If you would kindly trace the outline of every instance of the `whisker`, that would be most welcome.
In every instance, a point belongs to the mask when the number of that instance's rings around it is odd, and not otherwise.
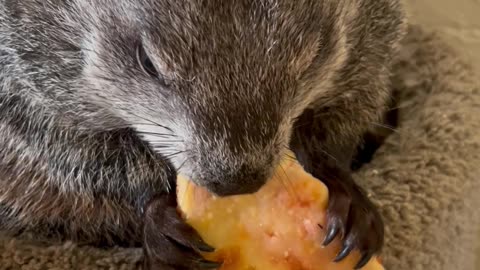
[[[286,184],[284,181],[280,180],[282,184],[289,194],[291,196],[292,196],[295,201],[299,201],[299,198],[294,189],[291,181],[282,164],[280,164],[280,168],[281,168],[286,178]],[[278,178],[281,179],[281,177]]]
[[[280,179],[280,174],[279,176],[278,170],[274,170],[273,177],[273,179]],[[283,185],[284,187],[285,189],[285,185]]]
[[[144,135],[149,135],[161,137],[179,137],[173,134],[159,133],[154,132],[150,132],[138,131],[137,133],[141,135],[143,134]]]
[[[142,119],[146,121],[156,125],[160,127],[164,128],[173,133],[173,130],[168,127],[167,127],[156,122],[147,118],[143,117],[140,116],[132,113],[132,115],[133,115]]]
[[[188,160],[188,158],[186,158],[177,169],[177,171],[180,171],[183,166],[185,165]]]
[[[184,151],[180,151],[166,155],[162,155],[167,158],[168,158],[168,159],[177,155],[186,152]]]
[[[110,130],[120,129],[124,129],[128,128],[129,129],[133,129],[133,125],[151,126],[158,127],[158,125],[157,124],[147,123],[134,123],[130,124],[119,124],[109,125]],[[59,123],[55,125],[59,127],[70,128],[75,128],[83,126],[81,125],[91,120],[81,120],[83,121],[78,121],[74,123],[69,123],[67,124]],[[160,133],[150,132],[139,130],[135,130],[137,134],[159,135],[164,136],[172,136],[176,137],[178,136],[174,134],[164,133]],[[98,131],[101,132],[105,132],[103,131]],[[88,127],[83,127],[86,128]]]
[[[295,163],[296,159],[296,157],[292,154],[288,153],[284,155],[291,161],[294,161]],[[293,151],[288,147],[286,147],[287,150],[293,153]]]
[[[320,152],[321,151],[326,155],[331,158],[337,163],[339,163],[337,158],[329,153],[325,150],[324,149],[319,147],[320,148]]]
[[[391,112],[390,111],[403,109],[413,106],[415,103],[415,101],[409,101],[405,102],[401,102],[403,103],[399,105],[394,107],[388,108],[387,107],[387,112]]]
[[[167,149],[171,148],[171,146],[158,144],[159,145],[152,145],[154,149]]]
[[[167,143],[181,143],[185,141],[181,140],[149,140],[150,143],[154,145],[156,144]]]
[[[376,126],[390,130],[394,132],[399,132],[397,131],[399,130],[394,127],[388,125],[375,122],[372,122],[370,123]]]
[[[311,122],[305,122],[307,123],[303,123],[299,124],[301,123],[296,123],[294,124],[294,128],[300,128],[313,125],[313,123]]]
[[[164,151],[160,153],[163,154],[168,154],[167,151],[173,152],[171,151],[178,152],[189,152],[189,150],[185,150],[181,151],[176,150],[175,148],[170,145],[160,144],[156,144],[158,145],[152,145],[153,149],[160,149]]]
[[[150,123],[146,123],[140,122],[142,123],[134,123],[137,125],[154,126],[158,126],[158,125]]]
[[[154,143],[158,142],[159,143],[164,142],[168,143],[170,142],[175,143],[180,142],[184,142],[184,140],[176,139],[178,138],[173,138],[171,139],[159,136],[153,136],[153,138],[148,142]]]
[[[387,113],[388,112],[392,111],[406,108],[410,106],[411,106],[411,104],[407,104],[409,103],[393,107],[387,109]]]

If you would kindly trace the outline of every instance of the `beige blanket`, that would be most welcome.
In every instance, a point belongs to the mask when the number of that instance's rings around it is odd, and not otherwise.
[[[475,263],[479,237],[480,175],[480,88],[470,68],[459,60],[455,55],[439,38],[412,26],[394,71],[393,86],[401,93],[400,112],[401,121],[400,126],[375,156],[373,162],[357,174],[358,180],[371,192],[373,200],[380,205],[387,224],[386,245],[383,256],[386,267],[391,270],[449,270],[453,269],[470,270],[480,269]],[[0,269],[22,269],[26,270],[41,269],[140,269],[141,251],[124,249],[101,250],[90,247],[79,247],[69,243],[57,246],[40,245],[21,240],[0,237]]]

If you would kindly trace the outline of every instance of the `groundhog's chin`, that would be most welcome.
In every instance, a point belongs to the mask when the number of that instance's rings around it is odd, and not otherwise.
[[[332,262],[341,247],[338,241],[324,248],[320,245],[325,233],[321,228],[324,223],[328,198],[328,190],[322,183],[304,171],[300,165],[293,161],[284,161],[278,173],[256,192],[248,195],[221,197],[214,195],[205,188],[197,186],[183,177],[178,177],[178,193],[179,207],[186,221],[196,229],[206,242],[218,249],[212,254],[205,254],[205,258],[224,262],[222,270],[352,270],[359,258],[359,254],[354,252],[341,263]],[[373,258],[363,270],[379,270],[383,269],[377,258]]]

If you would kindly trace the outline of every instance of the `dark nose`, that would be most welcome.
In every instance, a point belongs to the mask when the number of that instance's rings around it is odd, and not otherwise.
[[[229,196],[236,195],[249,194],[257,192],[266,182],[262,179],[258,179],[254,182],[242,183],[235,183],[224,181],[226,182],[213,182],[206,185],[206,188],[211,192],[218,196]]]
[[[208,162],[196,163],[192,179],[196,184],[202,186],[207,189],[212,193],[220,197],[255,193],[263,186],[272,175],[274,166],[270,160],[257,159],[254,163],[253,161],[244,162],[233,159],[229,160],[223,160],[219,161],[214,159],[209,159]]]

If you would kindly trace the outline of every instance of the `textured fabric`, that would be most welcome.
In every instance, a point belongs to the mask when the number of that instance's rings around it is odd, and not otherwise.
[[[356,178],[369,192],[376,203],[381,207],[386,223],[386,246],[382,257],[388,270],[444,270],[451,269],[474,270],[480,268],[474,265],[478,239],[480,195],[476,194],[480,191],[480,89],[472,69],[457,59],[454,52],[437,37],[416,27],[411,27],[393,74],[393,86],[400,94],[400,125],[376,154],[373,161],[356,174]],[[102,250],[89,247],[79,247],[70,243],[54,246],[32,243],[27,240],[0,238],[0,269],[140,269],[141,251],[137,249],[120,249]]]
[[[423,32],[417,27],[412,27],[406,39],[398,62],[395,69],[393,85],[401,93],[400,112],[400,126],[396,132],[379,151],[372,162],[358,175],[358,179],[372,192],[374,201],[380,205],[387,224],[387,232],[385,254],[385,263],[388,269],[411,270],[440,270],[454,269],[471,270],[480,269],[479,265],[475,266],[475,255],[478,247],[480,192],[480,89],[476,75],[469,66],[458,60],[453,51],[445,45],[437,36]]]

